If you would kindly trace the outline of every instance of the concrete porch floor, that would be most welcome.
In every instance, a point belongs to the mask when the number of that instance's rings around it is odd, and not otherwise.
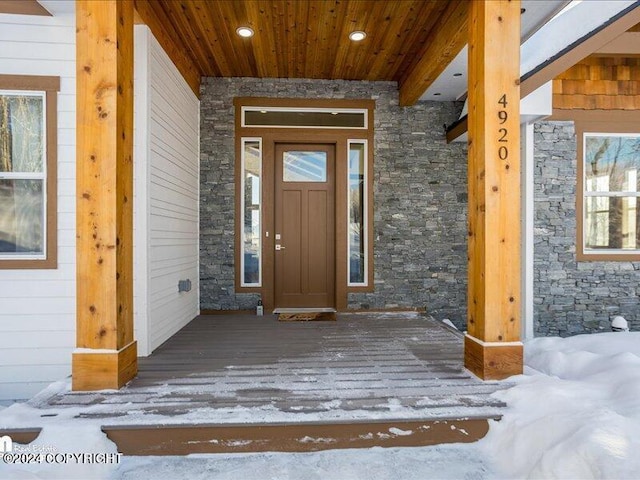
[[[491,397],[492,393],[510,385],[504,382],[482,382],[463,368],[463,335],[419,313],[339,314],[336,322],[278,322],[276,316],[230,315],[202,316],[196,318],[148,357],[139,359],[139,376],[119,391],[71,392],[67,388],[48,396],[37,396],[30,404],[49,416],[66,411],[75,418],[97,421],[124,453],[151,454],[232,451],[254,451],[258,443],[266,450],[341,448],[351,446],[394,445],[393,440],[420,445],[456,441],[472,441],[483,436],[488,428],[487,419],[499,418],[503,403]],[[300,446],[300,439],[317,437],[300,434],[302,425],[303,430],[333,441]],[[181,439],[166,450],[152,442],[172,437]],[[296,431],[269,433],[269,428],[255,429],[259,427],[297,427]],[[407,430],[428,438],[441,431],[438,438],[410,439]],[[274,435],[279,438],[275,447],[268,439]]]

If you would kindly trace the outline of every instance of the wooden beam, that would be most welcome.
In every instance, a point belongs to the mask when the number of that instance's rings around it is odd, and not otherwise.
[[[154,36],[167,54],[197,97],[200,98],[200,85],[202,72],[197,66],[190,51],[182,41],[180,36],[176,31],[171,20],[165,14],[160,3],[155,0],[133,0],[135,5],[135,9],[140,20],[149,27]]]
[[[439,27],[434,28],[433,32],[429,37],[415,63],[399,83],[400,105],[405,106],[413,105],[439,76],[462,49],[467,42],[468,36],[468,17],[469,7],[472,2],[465,0],[451,0],[440,19]]]
[[[77,204],[77,349],[72,356],[73,390],[83,390],[119,387],[135,376],[137,370],[136,343],[133,338],[133,104],[133,4],[131,0],[78,0],[76,4],[77,124],[76,186]]]
[[[43,7],[40,3],[35,0],[0,0],[0,13],[9,14],[17,14],[39,16],[53,16],[50,12]]]
[[[468,171],[469,193],[468,332],[465,344],[465,367],[483,379],[503,378],[522,371],[522,345],[520,341],[521,264],[520,241],[520,146],[519,107],[520,103],[519,78],[520,0],[497,0],[484,2],[471,2],[469,26],[469,141],[469,166]]]

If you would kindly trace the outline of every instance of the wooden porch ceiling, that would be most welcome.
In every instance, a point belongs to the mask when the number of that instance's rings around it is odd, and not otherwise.
[[[141,21],[147,24],[197,94],[201,76],[225,77],[298,78],[398,81],[402,105],[413,105],[467,42],[467,19],[469,2],[464,0],[155,0],[134,0]],[[252,38],[241,38],[236,33],[236,28],[247,25],[256,32]],[[349,32],[363,30],[368,35],[362,42],[353,42],[348,39]]]

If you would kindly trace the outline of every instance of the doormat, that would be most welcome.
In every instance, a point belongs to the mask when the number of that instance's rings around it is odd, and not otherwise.
[[[278,320],[281,321],[291,322],[294,321],[337,321],[336,312],[301,312],[299,313],[282,313],[278,315]]]

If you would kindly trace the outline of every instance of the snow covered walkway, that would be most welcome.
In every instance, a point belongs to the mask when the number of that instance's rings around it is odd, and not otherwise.
[[[7,465],[0,462],[0,479],[54,478],[65,479],[124,479],[181,478],[198,479],[361,480],[484,479],[554,479],[640,479],[640,332],[585,335],[566,339],[544,337],[525,344],[526,374],[510,379],[515,385],[493,395],[508,404],[501,422],[492,422],[489,435],[475,444],[456,444],[431,447],[351,450],[337,450],[299,454],[269,453],[221,455],[194,455],[186,457],[124,457],[119,465],[104,466],[70,465]],[[115,451],[115,447],[97,428],[72,417],[64,417],[48,424],[36,443],[55,446],[60,451]],[[34,412],[24,405],[15,405],[0,411],[0,426],[20,424],[31,420]]]

